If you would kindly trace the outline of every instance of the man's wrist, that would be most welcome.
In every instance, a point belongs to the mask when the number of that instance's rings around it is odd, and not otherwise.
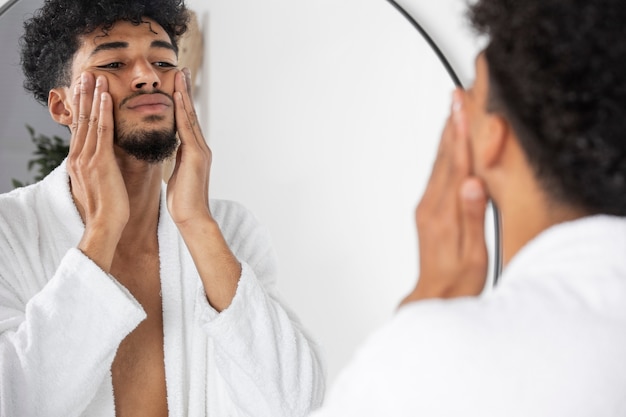
[[[122,233],[114,228],[108,227],[104,225],[100,226],[92,226],[86,228],[82,238],[78,245],[78,249],[80,250],[103,270],[109,274],[111,267],[114,255]]]

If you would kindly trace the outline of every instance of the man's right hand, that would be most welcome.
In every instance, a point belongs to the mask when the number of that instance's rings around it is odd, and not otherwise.
[[[93,74],[86,72],[81,75],[80,81],[74,88],[72,99],[72,119],[70,148],[67,163],[67,168],[70,178],[72,195],[85,224],[85,231],[78,248],[105,271],[109,272],[116,247],[129,217],[129,202],[126,187],[114,153],[113,139],[114,135],[113,103],[109,93],[107,80],[103,75],[95,79]]]

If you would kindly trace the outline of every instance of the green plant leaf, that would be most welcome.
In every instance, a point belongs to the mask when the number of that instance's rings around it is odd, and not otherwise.
[[[25,186],[25,184],[15,179],[12,179],[12,184],[14,188],[19,188]]]
[[[36,167],[38,174],[34,176],[35,181],[41,180],[59,165],[60,165],[67,155],[69,151],[69,145],[63,138],[56,136],[50,137],[43,134],[37,134],[34,128],[26,124],[26,128],[36,148],[33,152],[34,158],[29,161],[27,166],[29,171]],[[23,183],[13,178],[12,183],[15,189],[29,184]]]

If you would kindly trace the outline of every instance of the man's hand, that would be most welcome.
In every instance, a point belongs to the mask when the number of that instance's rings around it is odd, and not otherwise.
[[[454,91],[452,112],[447,121],[440,143],[438,153],[428,185],[415,213],[419,239],[419,253],[420,275],[416,288],[403,300],[402,304],[429,298],[448,298],[478,295],[484,287],[488,265],[487,252],[484,234],[484,220],[487,201],[487,196],[482,182],[472,175],[470,151],[466,121],[463,106],[463,91]]]
[[[72,194],[85,224],[85,231],[78,248],[104,270],[109,272],[115,249],[130,215],[129,200],[124,181],[115,157],[113,141],[114,132],[113,108],[106,78],[101,76],[95,80],[92,73],[82,73],[80,82],[74,89],[72,98],[73,106],[70,147],[67,163],[67,169],[70,177]]]
[[[167,201],[168,209],[182,236],[191,254],[202,281],[208,301],[216,310],[221,311],[228,307],[235,295],[241,272],[240,264],[229,248],[217,224],[211,214],[209,204],[209,182],[212,154],[202,134],[192,101],[189,71],[186,69],[176,75],[174,96],[175,106],[175,117],[180,143],[177,153],[175,166],[167,187]]]
[[[168,208],[175,223],[180,227],[193,226],[190,224],[197,220],[211,218],[208,192],[212,155],[202,133],[191,97],[190,75],[187,69],[176,74],[174,98],[175,104],[175,119],[180,143],[176,158],[176,163],[171,177],[168,182],[167,193],[167,200]]]

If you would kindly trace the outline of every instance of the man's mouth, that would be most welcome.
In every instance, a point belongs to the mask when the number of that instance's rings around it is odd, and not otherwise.
[[[154,94],[141,94],[126,101],[125,107],[131,110],[146,113],[156,113],[165,111],[172,106],[172,101],[164,94],[156,93]]]

